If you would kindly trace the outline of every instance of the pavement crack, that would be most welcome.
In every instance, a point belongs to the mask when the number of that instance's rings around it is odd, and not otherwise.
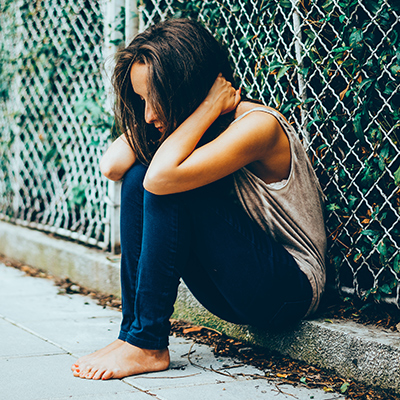
[[[74,354],[67,349],[60,345],[30,329],[6,317],[0,314],[0,318],[16,327],[23,330],[28,333],[48,343],[60,349],[64,352],[68,354],[76,357]]]
[[[0,360],[6,360],[6,361],[11,359],[30,358],[45,357],[56,356],[65,355],[69,355],[72,353],[68,353],[62,352],[64,353],[53,353],[37,354],[25,355],[7,356],[2,356],[1,355]]]
[[[142,389],[128,382],[123,379],[122,378],[122,382],[139,391],[150,396],[155,400],[162,400],[154,393],[153,393],[149,390]]]

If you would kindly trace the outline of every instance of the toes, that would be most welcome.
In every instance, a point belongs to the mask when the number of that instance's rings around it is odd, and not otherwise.
[[[112,378],[114,374],[113,373],[112,371],[108,370],[103,373],[105,374],[103,374],[101,379],[103,380],[107,380]]]
[[[98,370],[94,375],[93,373],[92,379],[97,380],[102,379],[102,378],[107,370],[101,369],[102,370]]]
[[[85,376],[84,377],[84,378],[89,379],[95,379],[94,377],[98,372],[99,371],[95,369],[91,369],[91,371],[87,372]]]
[[[92,366],[88,366],[86,367],[81,369],[79,375],[82,378],[86,378],[88,374],[90,374],[93,369]]]

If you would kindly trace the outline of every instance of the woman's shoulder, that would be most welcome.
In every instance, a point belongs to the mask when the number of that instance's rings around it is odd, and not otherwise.
[[[271,123],[275,123],[279,125],[282,119],[285,120],[284,116],[280,112],[275,109],[265,105],[263,103],[259,102],[245,100],[241,101],[236,109],[233,122],[240,120],[246,116],[246,120],[255,118],[259,119],[262,118],[269,121]]]
[[[254,139],[254,144],[258,147],[259,157],[256,164],[250,165],[250,169],[261,179],[266,183],[277,182],[288,177],[290,169],[290,144],[287,136],[280,122],[280,114],[275,110],[262,104],[246,101],[242,101],[237,108],[235,117],[239,128],[243,133],[243,137],[248,141],[250,137]]]
[[[267,115],[267,113],[273,113],[278,114],[280,113],[276,110],[270,107],[265,105],[261,102],[257,101],[253,101],[245,99],[240,102],[236,109],[235,115],[235,119],[239,118],[240,117],[244,114],[251,113],[254,109],[254,112],[259,111],[263,112],[261,111],[265,110]]]
[[[253,126],[271,133],[277,131],[281,131],[281,124],[279,120],[282,116],[278,111],[261,103],[250,101],[244,100],[246,101],[241,101],[236,109],[234,119],[232,123],[237,123],[245,127]]]

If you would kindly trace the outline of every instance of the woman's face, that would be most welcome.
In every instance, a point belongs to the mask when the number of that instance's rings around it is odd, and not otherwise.
[[[135,63],[131,66],[130,77],[133,90],[145,103],[145,113],[144,117],[147,124],[153,124],[162,133],[165,129],[161,121],[156,114],[154,108],[149,99],[148,81],[149,73],[149,67],[147,64]]]

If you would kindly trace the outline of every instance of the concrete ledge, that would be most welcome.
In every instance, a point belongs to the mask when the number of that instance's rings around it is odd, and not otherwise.
[[[247,326],[240,326],[225,322],[212,315],[201,306],[184,285],[180,285],[178,299],[175,305],[174,317],[214,328],[231,336],[255,345],[271,349],[298,360],[304,361],[315,366],[334,370],[338,375],[371,385],[400,393],[400,334],[373,327],[368,327],[349,321],[334,321],[312,320],[302,322],[291,330],[277,333],[266,332]],[[0,221],[0,253],[6,256],[45,270],[57,277],[66,277],[86,287],[112,294],[119,295],[119,262],[113,262],[111,255],[70,242],[50,237],[43,233],[5,223]]]
[[[0,253],[6,256],[30,265],[44,270],[55,276],[60,278],[67,277],[83,286],[110,294],[120,295],[119,260],[116,262],[111,262],[113,255],[68,241],[54,238],[44,233],[30,229],[14,225],[0,221]]]

